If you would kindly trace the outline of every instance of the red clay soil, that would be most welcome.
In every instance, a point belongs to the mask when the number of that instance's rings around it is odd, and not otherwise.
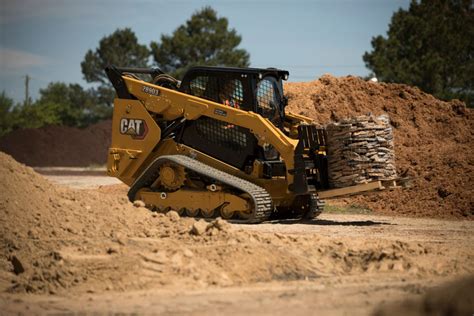
[[[84,129],[61,126],[50,126],[38,129],[29,129],[17,130],[7,135],[0,139],[0,150],[14,157],[18,161],[33,167],[42,166],[80,166],[101,165],[106,163],[108,149],[111,139],[111,120],[107,120],[90,126]]]
[[[304,83],[289,83],[284,87],[289,98],[289,110],[312,117],[317,122],[323,124],[343,118],[370,113],[377,115],[389,114],[393,126],[397,169],[400,176],[407,176],[413,179],[412,188],[346,199],[348,204],[354,204],[387,214],[402,214],[412,216],[423,216],[449,218],[474,218],[474,112],[459,101],[443,102],[417,88],[404,85],[367,82],[359,78],[349,76],[338,78],[326,75],[317,80]]]

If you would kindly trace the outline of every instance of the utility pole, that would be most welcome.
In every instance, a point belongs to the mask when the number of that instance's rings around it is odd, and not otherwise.
[[[29,105],[29,84],[30,78],[28,74],[25,77],[25,105]]]

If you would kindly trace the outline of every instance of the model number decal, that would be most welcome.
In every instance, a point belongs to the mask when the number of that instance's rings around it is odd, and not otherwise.
[[[122,118],[120,121],[120,133],[124,135],[129,135],[134,139],[143,139],[146,135],[148,131],[148,129],[145,121],[140,119]]]
[[[155,96],[159,96],[160,94],[160,90],[152,87],[147,86],[143,86],[142,89],[142,91],[148,94],[155,95]]]
[[[215,109],[214,112],[214,114],[226,117],[227,116],[227,112],[225,110],[219,109]]]

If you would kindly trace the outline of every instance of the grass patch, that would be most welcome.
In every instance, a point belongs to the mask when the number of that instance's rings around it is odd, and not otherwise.
[[[369,214],[373,213],[373,211],[362,206],[356,204],[352,204],[345,206],[334,205],[330,205],[326,204],[324,208],[324,213],[341,214]]]

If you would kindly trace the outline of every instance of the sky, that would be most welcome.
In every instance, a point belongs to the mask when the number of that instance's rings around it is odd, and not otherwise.
[[[371,38],[378,35],[385,35],[392,15],[400,8],[408,8],[410,0],[295,0],[291,1],[277,0],[174,0],[19,0],[0,0],[0,89],[19,102],[23,101],[25,93],[24,83],[26,75],[30,76],[30,96],[37,99],[39,90],[52,82],[78,83],[86,87],[92,86],[84,81],[81,71],[80,64],[88,50],[96,48],[101,38],[112,33],[118,28],[130,27],[136,34],[140,43],[148,45],[152,41],[159,41],[161,34],[170,34],[194,13],[205,6],[212,6],[220,16],[228,18],[230,27],[235,29],[243,37],[240,46],[250,52],[251,67],[275,67],[290,71],[289,81],[311,81],[326,73],[338,76],[351,75],[366,76],[370,71],[366,68],[362,59],[364,52],[371,50]]]

